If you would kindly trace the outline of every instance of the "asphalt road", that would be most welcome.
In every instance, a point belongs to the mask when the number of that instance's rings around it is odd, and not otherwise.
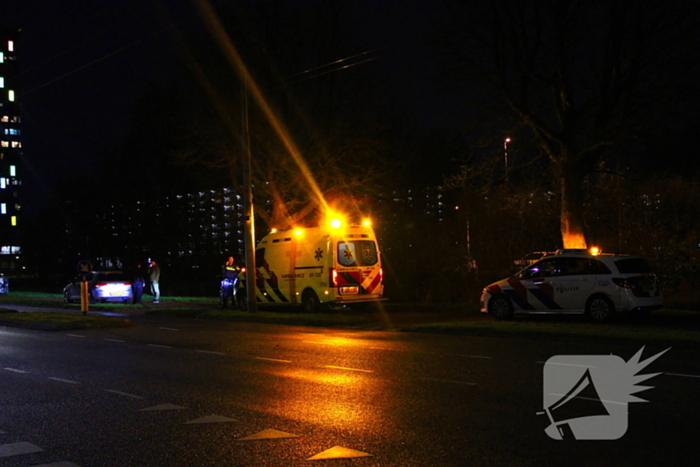
[[[557,369],[547,361],[555,355],[618,356],[629,362],[641,346],[421,334],[377,331],[334,330],[263,324],[181,320],[134,316],[137,327],[124,329],[49,332],[0,327],[0,466],[292,466],[322,463],[335,466],[650,465],[697,465],[700,411],[700,352],[670,350],[638,373],[663,373],[639,384],[653,388],[636,395],[650,402],[627,404],[625,417],[611,416],[607,425],[625,426],[620,439],[554,441],[545,431],[550,422],[543,412],[546,387],[545,369]],[[665,350],[651,346],[644,348],[642,360]],[[605,388],[596,383],[602,400]],[[591,401],[581,393],[577,401]]]

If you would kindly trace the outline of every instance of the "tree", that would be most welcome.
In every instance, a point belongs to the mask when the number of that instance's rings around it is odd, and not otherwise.
[[[514,123],[527,129],[551,162],[559,187],[561,204],[560,223],[564,246],[568,248],[586,247],[586,228],[584,218],[586,177],[596,171],[613,171],[624,165],[645,142],[645,136],[656,126],[682,110],[689,95],[698,96],[694,90],[699,63],[695,55],[695,24],[699,16],[696,2],[639,0],[586,1],[578,0],[494,0],[487,2],[465,2],[445,0],[452,22],[445,43],[451,70],[461,78],[463,84],[477,84],[484,93],[472,93],[490,101],[488,105],[506,111]]]

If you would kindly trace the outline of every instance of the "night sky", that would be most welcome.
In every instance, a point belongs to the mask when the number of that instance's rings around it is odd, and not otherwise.
[[[23,115],[23,149],[32,173],[24,174],[24,206],[30,213],[42,205],[57,179],[73,175],[89,177],[97,173],[99,162],[118,148],[130,124],[130,114],[135,100],[149,83],[170,80],[179,73],[182,54],[174,37],[181,32],[203,27],[200,18],[194,11],[191,0],[101,0],[57,2],[53,0],[4,0],[0,6],[0,21],[21,26],[22,32],[17,54],[21,72],[19,94]],[[362,27],[358,32],[381,50],[380,58],[373,63],[393,84],[390,88],[411,114],[422,116],[430,126],[451,120],[452,101],[447,93],[441,93],[430,51],[425,44],[435,26],[437,13],[429,0],[407,2],[362,0],[353,2],[353,11]]]

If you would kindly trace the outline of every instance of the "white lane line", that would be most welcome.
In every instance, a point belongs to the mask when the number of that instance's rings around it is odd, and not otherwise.
[[[18,373],[27,373],[27,371],[11,368],[7,367],[9,368],[4,368],[4,370],[5,370]]]
[[[104,338],[105,341],[119,343],[124,343],[125,341],[123,340],[107,338]]]
[[[48,379],[56,381],[61,382],[72,384],[80,384],[79,382],[71,380],[54,377],[49,377]]]
[[[260,357],[254,357],[254,358],[259,360],[270,361],[286,363],[291,363],[291,361],[289,360],[276,359],[272,358]]]
[[[67,461],[60,461],[58,462],[31,466],[34,467],[80,467],[80,466],[74,463]]]
[[[173,328],[163,327],[159,327],[160,330],[173,331],[179,331],[179,329]]]
[[[476,383],[460,381],[452,380],[440,379],[423,377],[419,377],[419,379],[438,382],[452,383],[455,384],[467,385],[471,386],[476,385]]]
[[[195,350],[195,352],[207,354],[222,355],[226,355],[226,353],[222,352],[213,351],[201,350]]]
[[[87,336],[83,335],[71,334],[65,334],[70,337],[80,338],[84,338]]]
[[[146,344],[151,347],[164,348],[172,348],[171,346],[155,344]]]
[[[371,373],[375,372],[371,370],[352,368],[347,367],[335,366],[328,365],[324,368],[337,369],[352,371],[356,371],[361,372]]]
[[[31,443],[27,442],[19,442],[8,444],[0,445],[0,458],[9,457],[19,455],[29,454],[33,453],[42,452],[43,449]]]
[[[116,390],[111,389],[107,389],[104,391],[111,393],[127,397],[138,399],[145,399],[144,397],[124,392]]]
[[[686,374],[668,373],[664,372],[663,374],[666,375],[682,377],[696,378],[700,378],[700,375]]]

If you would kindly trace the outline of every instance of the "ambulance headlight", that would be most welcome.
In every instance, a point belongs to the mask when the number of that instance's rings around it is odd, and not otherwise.
[[[340,228],[342,225],[342,221],[339,219],[335,218],[330,221],[330,226],[333,228]]]
[[[367,218],[362,220],[362,225],[366,227],[370,227],[372,224],[371,220]]]
[[[296,236],[301,236],[303,234],[303,230],[301,229],[296,229],[294,233],[295,233]]]

